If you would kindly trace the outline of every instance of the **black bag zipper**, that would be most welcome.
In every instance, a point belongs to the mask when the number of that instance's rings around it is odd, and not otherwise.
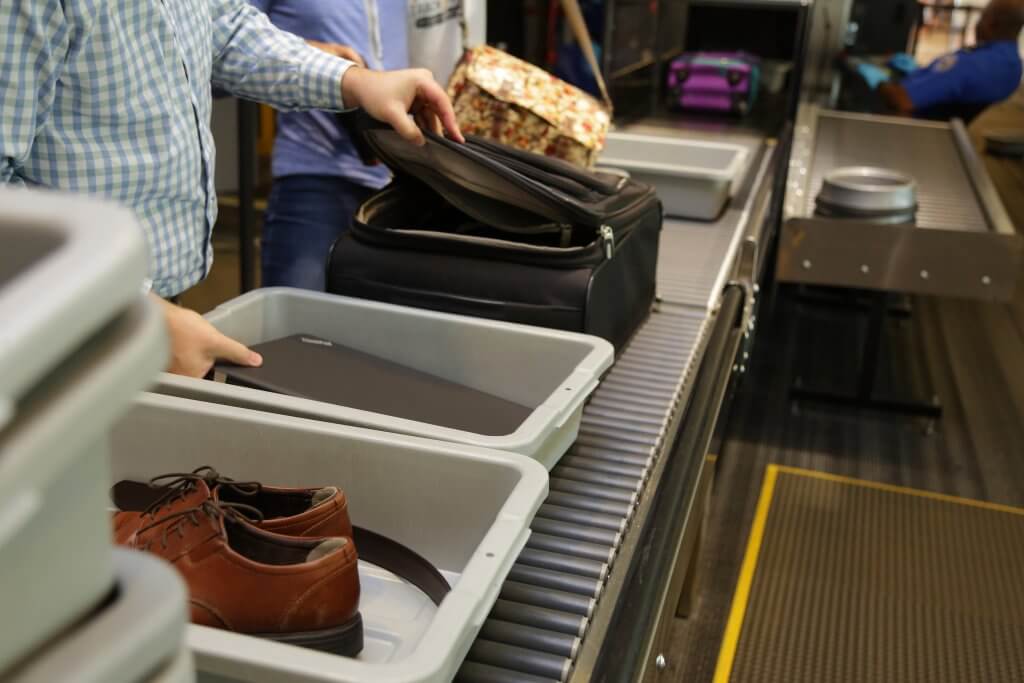
[[[446,240],[502,249],[543,255],[548,258],[568,254],[570,249],[576,254],[586,249],[600,249],[603,253],[605,261],[613,258],[617,240],[615,230],[609,225],[603,224],[598,228],[596,240],[583,247],[570,247],[573,225],[565,225],[544,224],[541,229],[532,230],[528,233],[522,230],[514,230],[488,222],[480,221],[486,225],[506,230],[513,234],[549,234],[552,226],[560,230],[560,248],[518,243],[511,239],[485,238],[453,232],[446,232],[379,228],[368,223],[362,215],[364,211],[374,211],[375,204],[398,200],[388,196],[399,192],[400,188],[393,186],[386,189],[363,205],[353,220],[354,226],[360,226],[380,234],[399,232],[408,237],[423,237],[435,240]],[[471,215],[457,203],[440,196],[441,200],[447,202],[467,215]],[[624,238],[631,230],[623,230],[621,237]]]
[[[569,214],[573,219],[569,222],[598,230],[602,224],[614,225],[618,219],[629,221],[626,217],[644,211],[646,200],[654,193],[653,188],[637,198],[629,205],[610,215],[598,215],[581,207],[575,201],[567,201],[566,195],[552,190],[539,182],[510,169],[494,160],[491,156],[466,144],[455,143],[430,131],[425,131],[428,142],[443,146],[469,158],[505,179],[509,183],[520,190],[543,198],[548,205],[561,207],[561,213]],[[455,198],[461,192],[466,192],[463,188],[432,169],[423,169],[434,176],[435,181],[452,188],[449,192],[438,192],[463,211],[483,222],[492,223],[487,217],[478,215],[474,210],[466,211],[465,204],[460,205]],[[373,139],[371,134],[368,139],[382,159],[388,160],[388,156]],[[421,179],[423,183],[432,184]],[[500,200],[493,201],[504,203]]]
[[[610,196],[619,190],[624,182],[625,178],[618,178],[614,181],[597,179],[592,173],[561,160],[501,145],[482,137],[470,135],[466,138],[468,143],[504,160],[516,160],[535,169],[546,177],[559,176],[605,196]]]
[[[511,173],[501,165],[484,154],[467,146],[450,141],[444,137],[427,131],[427,137],[453,149],[461,149],[461,153],[474,156],[477,162],[488,166],[500,173],[512,184],[520,189],[541,195],[555,203],[560,203],[566,210],[577,218],[576,222],[591,228],[600,228],[602,224],[607,224],[614,219],[645,211],[644,201],[653,190],[636,200],[628,206],[610,215],[599,217],[594,214],[571,203],[566,203],[564,197],[560,196],[542,184],[523,175],[515,172]],[[481,221],[488,222],[482,217],[478,217]]]
[[[571,238],[572,225],[568,224],[555,222],[539,223],[535,226],[513,226],[489,219],[484,219],[476,215],[477,212],[454,196],[441,195],[443,199],[463,213],[487,225],[513,234],[526,235],[533,235],[555,233],[561,234],[564,241],[567,231]],[[543,217],[537,217],[543,220],[548,220]]]
[[[618,232],[620,241],[629,229],[629,223],[649,209],[645,201],[651,194],[645,194],[642,200],[638,200],[617,212],[609,215],[597,226],[585,222],[585,227],[597,227],[607,259],[612,259],[616,240],[616,231],[613,223],[621,223]],[[467,215],[475,217],[482,222],[500,229],[519,234],[541,234],[547,232],[554,232],[553,228],[561,231],[563,243],[567,236],[571,240],[572,224],[545,224],[546,230],[531,230],[518,227],[504,226],[491,220],[485,220],[475,215],[475,211],[459,200],[455,192],[451,195],[442,195],[443,199],[448,202]],[[517,176],[511,176],[509,180],[514,180]]]
[[[608,239],[602,235],[586,246],[562,249],[553,247],[540,247],[509,241],[455,234],[420,231],[402,231],[375,227],[355,219],[351,229],[352,236],[358,240],[368,244],[405,250],[428,251],[441,251],[457,255],[476,256],[487,259],[494,259],[545,267],[575,268],[598,265],[614,255],[614,242],[610,250]]]

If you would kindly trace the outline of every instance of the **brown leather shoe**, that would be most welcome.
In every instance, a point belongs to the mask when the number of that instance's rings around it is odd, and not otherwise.
[[[269,532],[254,526],[246,517],[259,519],[260,511],[244,504],[218,501],[204,481],[199,479],[188,494],[170,502],[153,515],[125,512],[114,515],[119,544],[151,552],[174,564],[189,586],[192,622],[349,656],[360,653],[363,645],[362,624],[358,609],[360,591],[356,553],[351,538],[339,537],[300,538]]]
[[[149,484],[127,481],[117,483],[112,490],[115,503],[120,510],[142,513],[135,517],[123,516],[115,528],[115,537],[118,542],[142,526],[156,514],[163,514],[183,506],[194,507],[204,498],[196,496],[196,484],[202,482],[223,502],[240,503],[256,508],[262,515],[263,521],[258,525],[265,530],[292,536],[340,536],[351,538],[353,533],[344,492],[334,487],[312,488],[291,488],[266,486],[256,482],[242,482],[220,475],[213,467],[203,466],[190,473],[178,473],[159,476],[150,480]]]
[[[274,487],[262,485],[252,494],[233,486],[221,484],[214,491],[215,496],[222,502],[242,503],[255,508],[262,514],[263,520],[259,525],[261,529],[285,535],[305,537],[324,536],[340,536],[352,539],[353,532],[344,492],[334,486],[315,489]]]

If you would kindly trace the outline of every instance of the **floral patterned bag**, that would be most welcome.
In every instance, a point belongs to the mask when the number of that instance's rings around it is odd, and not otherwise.
[[[588,94],[533,65],[492,47],[482,46],[467,49],[447,88],[463,133],[476,135],[524,150],[556,157],[584,167],[592,167],[604,146],[611,119],[611,102],[593,51],[588,31],[576,0],[562,0],[563,10],[595,75],[604,100],[603,104]]]

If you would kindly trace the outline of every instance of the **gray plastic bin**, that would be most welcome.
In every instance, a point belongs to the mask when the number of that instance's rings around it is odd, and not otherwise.
[[[118,549],[114,555],[118,590],[110,602],[47,646],[32,659],[14,671],[7,683],[145,683],[176,661],[182,649],[187,619],[187,600],[185,586],[174,569],[159,559],[141,552]]]
[[[453,590],[437,608],[422,593],[382,570],[364,564],[360,569],[365,648],[358,658],[346,658],[201,626],[190,626],[188,638],[202,681],[243,681],[255,683],[399,682],[448,681],[453,677],[495,601],[505,577],[529,536],[529,524],[547,492],[547,474],[539,464],[509,453],[176,398],[145,394],[111,434],[113,478],[143,479],[167,472],[189,470],[207,463],[232,478],[295,486],[337,485],[345,490],[353,522],[401,542],[425,556],[449,578]]]
[[[74,353],[46,381],[21,399],[15,419],[0,431],[0,632],[0,673],[96,606],[110,590],[114,581],[110,539],[107,431],[138,393],[163,366],[166,353],[166,339],[161,315],[149,301],[141,301]]]
[[[188,647],[183,645],[178,653],[168,666],[151,678],[147,679],[146,683],[195,683],[196,679],[196,674],[195,663],[191,651]]]
[[[146,273],[147,253],[141,230],[129,211],[97,200],[48,192],[0,188],[0,369],[0,427],[13,416],[16,400],[88,338],[137,299]]]
[[[512,435],[488,436],[320,402],[210,381],[163,375],[155,391],[165,394],[337,423],[361,426],[514,452],[536,459],[550,469],[575,440],[585,400],[597,386],[600,376],[613,362],[613,346],[597,337],[447,314],[295,289],[271,288],[253,291],[218,307],[206,316],[222,332],[248,345],[300,333],[312,334],[535,409]]]
[[[628,171],[632,179],[654,186],[662,202],[666,216],[704,220],[712,220],[718,217],[726,203],[735,191],[735,186],[745,169],[748,155],[746,147],[741,145],[685,139],[668,134],[658,135],[616,132],[608,133],[605,147],[599,160],[599,165]]]

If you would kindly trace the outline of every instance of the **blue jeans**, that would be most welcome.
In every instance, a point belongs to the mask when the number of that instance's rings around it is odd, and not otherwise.
[[[270,193],[263,231],[262,248],[262,286],[285,286],[324,291],[326,280],[326,263],[331,246],[349,227],[357,207],[374,191],[338,177],[307,175],[294,175],[275,179]]]

